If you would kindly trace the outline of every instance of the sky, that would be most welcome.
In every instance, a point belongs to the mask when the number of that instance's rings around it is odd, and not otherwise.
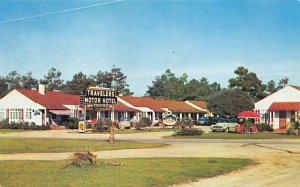
[[[169,69],[179,77],[185,72],[190,80],[206,77],[210,83],[217,81],[224,88],[228,86],[228,80],[237,76],[233,72],[238,66],[242,66],[255,73],[264,84],[273,79],[277,84],[280,78],[288,77],[291,85],[300,85],[300,0],[156,0],[152,1],[132,0],[54,0],[50,1],[42,0],[0,0],[0,76],[5,76],[10,72],[14,70],[21,74],[31,71],[34,77],[40,79],[53,67],[62,72],[62,80],[71,80],[73,75],[81,71],[87,75],[95,74],[99,71],[110,71],[113,66],[120,67],[122,72],[128,76],[127,81],[135,96],[143,96],[154,79]]]

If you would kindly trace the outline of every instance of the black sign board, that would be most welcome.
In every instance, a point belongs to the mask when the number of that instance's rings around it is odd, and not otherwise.
[[[84,96],[82,94],[80,97],[80,104],[84,104]]]
[[[117,104],[117,101],[116,92],[112,90],[108,89],[103,89],[95,88],[97,89],[89,88],[84,92],[84,96],[82,97],[80,97],[80,103],[83,99],[83,104],[98,105],[104,105],[111,106]]]

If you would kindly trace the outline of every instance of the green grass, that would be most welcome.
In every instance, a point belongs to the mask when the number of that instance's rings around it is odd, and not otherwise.
[[[107,150],[130,149],[149,148],[160,147],[165,146],[165,144],[153,143],[144,143],[125,141],[115,141],[115,144],[111,145],[107,141],[93,140],[60,140],[38,139],[24,139],[4,138],[0,138],[0,153],[29,153],[29,152],[33,153],[42,152],[71,152],[80,150],[101,151]]]
[[[0,129],[0,134],[5,134],[17,132],[24,132],[29,130],[15,129]]]
[[[96,166],[83,165],[83,168],[79,168],[72,166],[62,170],[63,161],[1,161],[0,164],[1,171],[0,180],[0,186],[55,186],[116,186],[129,187],[150,186],[167,186],[184,182],[194,181],[198,178],[206,178],[215,176],[230,172],[244,167],[250,164],[253,164],[253,161],[248,159],[216,158],[133,158],[131,159],[117,159],[123,164],[120,166],[113,166],[107,165],[105,160],[99,160]]]
[[[213,133],[205,133],[201,135],[195,136],[177,136],[175,137],[171,136],[167,136],[163,138],[185,139],[300,139],[300,136],[288,135],[276,133],[265,133],[249,134],[233,133],[215,132]]]

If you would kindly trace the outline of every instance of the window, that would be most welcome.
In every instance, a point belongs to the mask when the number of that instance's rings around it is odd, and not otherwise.
[[[21,109],[10,109],[10,119],[21,119]]]
[[[295,111],[291,111],[291,122],[295,122]]]
[[[5,120],[5,113],[4,109],[0,109],[0,121]]]
[[[32,109],[26,109],[26,119],[32,119]]]

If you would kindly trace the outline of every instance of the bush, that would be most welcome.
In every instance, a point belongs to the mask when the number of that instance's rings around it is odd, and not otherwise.
[[[111,120],[107,119],[100,119],[102,120],[98,120],[94,126],[92,127],[92,131],[95,132],[100,132],[109,131],[111,123],[112,123]]]
[[[136,126],[137,127],[135,128],[139,130],[145,127],[149,127],[151,125],[151,121],[147,118],[146,117],[142,117]]]
[[[200,129],[182,129],[178,131],[171,135],[174,136],[191,136],[202,135],[204,131]]]
[[[79,122],[78,118],[71,118],[69,119],[63,123],[63,127],[64,126],[69,129],[78,129],[78,122]]]
[[[195,125],[195,121],[189,118],[184,118],[180,120],[177,120],[176,125],[175,123],[174,128],[183,128],[181,129],[187,128],[191,128]]]
[[[287,130],[286,134],[289,135],[300,135],[300,126],[298,122],[294,122],[296,123],[291,123]]]
[[[0,129],[14,129],[31,130],[45,130],[49,129],[50,125],[48,123],[45,125],[39,126],[37,125],[33,122],[32,121],[29,125],[29,122],[11,122],[10,124],[8,120],[3,120],[5,121],[0,121]]]
[[[268,131],[269,132],[273,132],[273,127],[272,126],[265,123],[258,123],[260,124],[256,124],[257,128],[259,132]]]
[[[35,130],[37,125],[33,122],[31,122],[29,126],[29,129],[34,130]]]
[[[2,120],[4,121],[0,121],[0,129],[7,129],[8,123],[9,123],[8,120]]]

